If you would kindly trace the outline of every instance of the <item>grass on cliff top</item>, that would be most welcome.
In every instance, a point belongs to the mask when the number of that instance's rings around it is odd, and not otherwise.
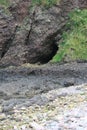
[[[80,60],[87,60],[87,9],[81,10],[77,9],[79,10],[76,10],[69,14],[70,18],[70,20],[67,24],[66,26],[70,28],[70,31],[68,32],[64,32],[63,35],[63,42],[59,45],[59,49],[57,54],[53,57],[52,61],[55,62],[71,61]]]
[[[10,0],[0,0],[0,5],[5,6],[3,7],[8,7],[10,2],[8,1]]]
[[[49,7],[55,4],[61,0],[32,0],[32,4],[36,5],[36,4],[45,6]],[[0,5],[2,5],[6,7],[8,7],[10,3],[10,1],[8,0],[0,0]]]
[[[55,4],[59,2],[61,0],[32,0],[32,4],[36,4],[45,6],[46,7],[50,7]]]

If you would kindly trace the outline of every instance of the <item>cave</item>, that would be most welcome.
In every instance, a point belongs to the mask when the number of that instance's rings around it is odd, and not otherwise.
[[[41,64],[45,64],[49,62],[56,54],[58,50],[58,44],[57,46],[56,42],[50,41],[50,43],[44,42],[46,43],[41,46],[37,46],[39,47],[35,46],[31,47],[29,45],[29,49],[27,55],[25,55],[26,59],[27,59],[26,63],[36,64],[34,63]]]
[[[52,61],[52,59],[56,54],[58,50],[58,45],[56,44],[51,44],[53,45],[49,45],[51,46],[47,49],[51,52],[47,55],[43,55],[41,59],[40,57],[40,62],[41,64],[45,64],[49,62],[51,59]]]

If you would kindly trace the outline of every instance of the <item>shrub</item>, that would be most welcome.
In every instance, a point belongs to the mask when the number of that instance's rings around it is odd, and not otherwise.
[[[59,46],[59,50],[58,52],[54,57],[52,61],[55,62],[66,61],[81,60],[87,60],[87,9],[81,10],[77,9],[79,10],[76,10],[70,13],[69,15],[70,19],[67,24],[66,26],[70,28],[70,31],[68,32],[64,32],[63,35],[63,41]]]

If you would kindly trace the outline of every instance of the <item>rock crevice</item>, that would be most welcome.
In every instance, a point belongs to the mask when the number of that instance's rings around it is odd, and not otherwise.
[[[4,43],[1,55],[1,60],[3,58],[6,53],[9,49],[11,45],[13,40],[14,40],[16,31],[17,31],[17,27],[16,27],[13,33],[9,39]]]

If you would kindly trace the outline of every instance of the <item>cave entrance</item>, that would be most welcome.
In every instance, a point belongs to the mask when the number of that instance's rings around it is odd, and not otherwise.
[[[49,62],[56,54],[58,50],[58,48],[59,48],[55,39],[52,39],[48,38],[50,39],[45,39],[47,40],[43,42],[45,43],[39,44],[37,42],[37,44],[33,46],[31,43],[28,49],[28,53],[25,55],[26,63],[36,64],[34,63],[39,64],[45,64]]]
[[[53,44],[51,45],[47,48],[46,48],[45,52],[47,52],[45,54],[47,55],[43,55],[40,59],[40,63],[42,64],[45,64],[49,62],[51,59],[52,61],[52,59],[56,54],[58,50],[58,48],[59,48],[57,44]]]

